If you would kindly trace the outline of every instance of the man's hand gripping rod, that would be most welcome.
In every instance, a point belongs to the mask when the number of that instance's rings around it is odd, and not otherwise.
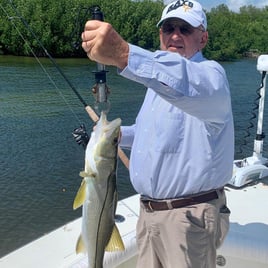
[[[95,80],[96,84],[94,86],[92,90],[96,100],[94,107],[99,114],[102,110],[103,111],[108,114],[110,107],[110,103],[108,99],[109,90],[106,84],[106,74],[105,65],[98,63],[97,64],[97,70],[95,73]],[[99,6],[96,6],[92,8],[92,19],[94,20],[98,20],[103,21],[103,14]],[[118,155],[121,160],[126,167],[128,170],[129,168],[129,160],[127,156],[125,154],[119,146],[118,148]],[[95,123],[99,120],[98,116],[92,108],[89,105],[85,107],[85,108],[87,112],[91,118]]]
[[[92,90],[96,100],[94,107],[98,114],[102,113],[100,112],[108,113],[110,109],[110,103],[108,99],[109,89],[107,85],[106,84],[106,75],[107,71],[105,69],[105,65],[101,64],[97,62],[97,71],[94,71],[95,77],[95,85],[94,85]],[[95,20],[104,21],[103,13],[102,12],[99,6],[95,6],[91,8],[92,15],[92,19]]]

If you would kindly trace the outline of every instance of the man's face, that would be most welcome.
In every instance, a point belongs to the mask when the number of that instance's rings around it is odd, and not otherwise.
[[[166,50],[172,52],[176,52],[185,57],[188,58],[192,57],[196,52],[204,48],[207,42],[208,38],[208,33],[200,26],[195,28],[188,23],[180,19],[172,18],[167,20],[161,25],[160,32],[160,44],[161,50]]]

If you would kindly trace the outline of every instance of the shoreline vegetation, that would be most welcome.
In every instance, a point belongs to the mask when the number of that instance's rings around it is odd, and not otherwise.
[[[51,55],[56,58],[67,58],[72,57],[83,58],[85,55],[80,45],[80,37],[84,24],[91,16],[90,7],[96,5],[95,0],[23,0],[2,0],[0,7],[0,55],[32,56],[31,48],[37,56],[42,57],[46,56],[38,41],[33,36],[32,31]],[[241,7],[239,12],[232,12],[226,5],[222,4],[206,12],[208,21],[209,41],[207,46],[204,50],[204,54],[207,58],[222,61],[228,61],[247,57],[255,58],[262,54],[268,53],[267,35],[268,29],[267,21],[268,17],[268,6],[260,8],[251,5]],[[121,0],[102,0],[100,5],[105,17],[105,21],[111,23],[115,28],[128,42],[153,51],[159,48],[158,28],[156,26],[164,5],[163,1],[145,0],[141,1]],[[30,29],[25,26],[23,19],[29,25]]]

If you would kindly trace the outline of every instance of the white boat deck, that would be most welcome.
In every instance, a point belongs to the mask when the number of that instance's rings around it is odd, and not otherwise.
[[[268,214],[266,208],[268,200],[268,184],[266,182],[253,186],[238,190],[227,188],[228,205],[231,211],[230,224],[230,229],[223,246],[219,250],[218,254],[225,256],[229,256],[227,265],[223,267],[233,267],[235,268],[240,267],[247,268],[268,267]]]
[[[81,217],[32,242],[23,247],[16,250],[0,259],[0,267],[3,268],[60,268],[74,267],[87,267],[87,258],[82,254],[76,255],[75,250],[76,242],[81,231]],[[125,219],[125,221],[117,224],[124,242],[130,243],[132,238],[135,238],[135,229],[139,211],[139,199],[138,194],[118,202],[117,208],[117,214],[122,215]],[[118,258],[122,258],[122,253],[119,252],[114,254],[110,253],[106,254],[106,262],[113,263],[117,265],[119,261]],[[129,258],[136,253],[136,247],[133,248],[129,245],[125,245],[128,251],[123,253]],[[106,267],[112,267],[111,265]]]
[[[219,257],[217,262],[226,264],[222,267],[245,268],[261,268],[268,267],[268,214],[265,207],[268,203],[268,188],[267,184],[260,183],[257,185],[238,190],[227,188],[228,205],[231,211],[231,218],[230,230],[224,244],[218,252]],[[75,255],[75,249],[76,241],[81,229],[81,219],[77,219],[17,250],[7,255],[0,259],[0,268],[46,268],[87,267],[87,259],[83,254]],[[117,267],[127,259],[134,259],[137,251],[135,241],[135,228],[138,217],[139,209],[139,197],[136,195],[119,202],[117,212],[125,218],[125,221],[117,224],[126,246],[126,251],[118,253],[107,253],[105,256],[105,263],[104,267]],[[135,267],[135,264],[122,265],[119,267]]]

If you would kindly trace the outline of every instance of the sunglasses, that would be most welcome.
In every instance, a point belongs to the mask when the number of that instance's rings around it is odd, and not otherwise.
[[[179,29],[179,30],[182,35],[188,36],[194,33],[195,29],[197,29],[201,31],[205,31],[204,30],[200,28],[196,28],[187,23],[169,22],[164,22],[164,23],[161,27],[163,33],[167,34],[171,34],[176,30],[174,29]]]

